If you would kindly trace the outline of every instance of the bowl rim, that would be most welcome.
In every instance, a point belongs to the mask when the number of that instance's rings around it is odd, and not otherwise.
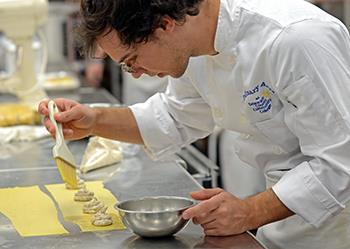
[[[127,213],[140,213],[141,211],[138,211],[124,209],[119,206],[125,203],[135,201],[140,201],[148,199],[170,199],[185,200],[190,202],[191,204],[188,205],[181,208],[176,209],[172,210],[156,211],[142,211],[142,212],[142,213],[149,214],[174,212],[181,211],[185,210],[195,205],[196,203],[194,200],[189,198],[177,196],[146,196],[144,197],[126,200],[118,203],[114,205],[114,208],[118,210],[119,211]]]

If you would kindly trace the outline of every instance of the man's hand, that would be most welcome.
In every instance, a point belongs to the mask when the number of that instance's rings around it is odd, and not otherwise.
[[[62,123],[63,131],[65,138],[71,140],[75,140],[83,138],[92,134],[93,129],[96,122],[96,112],[92,109],[84,105],[82,105],[74,101],[65,99],[56,99],[55,102],[61,113],[59,114],[55,114],[55,120],[60,123]],[[52,136],[55,136],[55,129],[49,118],[48,104],[48,100],[40,102],[38,109],[39,113],[45,116],[43,122],[43,123]]]
[[[239,234],[252,229],[255,229],[263,225],[286,218],[294,214],[294,213],[285,206],[278,198],[271,188],[256,195],[243,200],[236,197],[220,188],[213,189],[206,189],[191,193],[192,198],[202,201],[199,204],[186,210],[183,214],[183,219],[193,219],[194,224],[199,224],[203,227],[205,235],[212,236],[223,236]]]
[[[136,121],[131,110],[127,107],[94,108],[90,108],[87,106],[83,105],[71,100],[63,99],[56,99],[55,102],[61,113],[59,114],[55,114],[55,120],[63,125],[63,131],[65,139],[72,140],[80,139],[90,135],[94,135],[102,137],[126,142],[131,143],[144,144]],[[43,122],[49,132],[54,136],[55,134],[55,129],[49,118],[48,102],[47,100],[40,103],[38,109],[39,113],[45,116],[44,121]]]
[[[187,210],[183,214],[183,218],[188,219],[193,218],[193,222],[202,226],[206,235],[224,236],[242,233],[250,229],[247,222],[251,213],[250,207],[242,200],[219,188],[213,189],[206,189],[196,192],[191,193],[192,198],[202,201],[199,204]]]

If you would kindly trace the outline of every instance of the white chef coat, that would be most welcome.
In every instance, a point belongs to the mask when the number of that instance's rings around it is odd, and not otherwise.
[[[235,142],[238,157],[249,164],[263,169],[268,183],[282,202],[298,215],[262,227],[257,235],[270,248],[330,248],[335,249],[350,248],[350,208],[346,208],[350,199],[350,41],[349,34],[346,28],[340,21],[307,2],[300,0],[221,0],[221,5],[214,48],[220,53],[215,56],[204,56],[192,58],[184,75],[178,79],[170,79],[166,92],[154,95],[144,103],[131,106],[141,132],[147,152],[156,159],[177,151],[184,145],[209,134],[216,125],[242,134]]]

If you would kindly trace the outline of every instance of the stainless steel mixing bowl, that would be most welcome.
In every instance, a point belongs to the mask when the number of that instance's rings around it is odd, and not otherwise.
[[[181,197],[165,196],[159,197],[148,197],[126,201],[118,204],[115,207],[119,212],[126,227],[135,233],[143,237],[154,237],[169,236],[176,233],[182,229],[188,222],[188,221],[181,218],[183,211],[195,204],[193,200]]]

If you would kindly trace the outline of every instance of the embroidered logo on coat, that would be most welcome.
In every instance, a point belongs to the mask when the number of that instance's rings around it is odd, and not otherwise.
[[[253,111],[261,113],[265,113],[269,111],[271,109],[272,105],[272,96],[275,92],[273,89],[264,82],[262,82],[254,87],[252,90],[248,90],[244,92],[243,97],[244,102],[248,97],[248,101],[247,104],[251,107]]]

